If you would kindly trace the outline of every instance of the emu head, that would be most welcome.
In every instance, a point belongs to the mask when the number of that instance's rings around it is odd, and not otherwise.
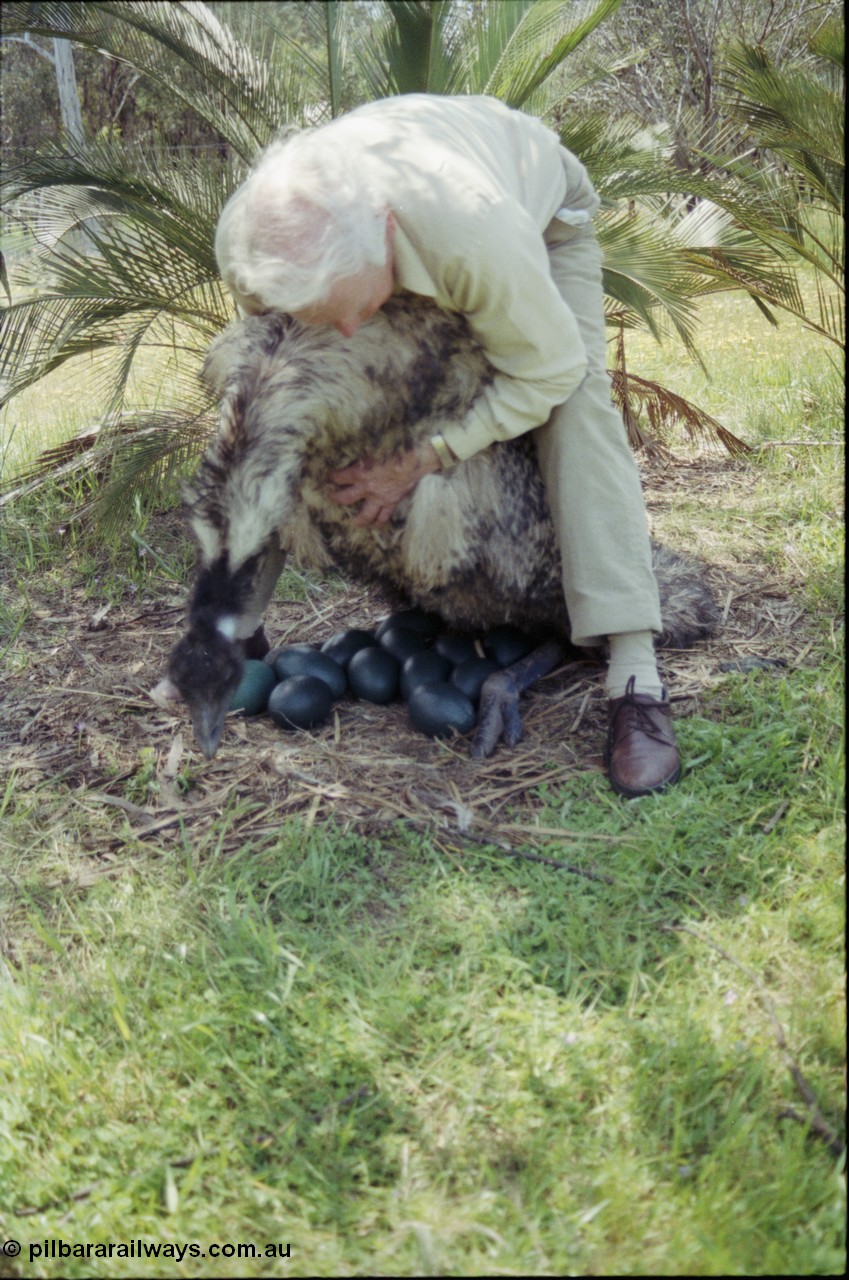
[[[231,699],[239,683],[244,667],[242,644],[224,635],[216,626],[197,620],[172,652],[169,663],[169,676],[188,705],[197,742],[207,759],[211,759],[218,749]]]
[[[256,633],[285,559],[277,538],[273,537],[233,570],[227,550],[200,569],[190,605],[188,631],[172,652],[167,673],[188,706],[198,744],[207,758],[212,758],[218,748],[232,697],[244,670],[245,645]]]

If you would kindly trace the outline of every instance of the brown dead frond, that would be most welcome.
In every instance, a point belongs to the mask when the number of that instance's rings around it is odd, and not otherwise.
[[[621,410],[631,446],[636,451],[642,450],[650,456],[661,456],[669,449],[674,433],[682,428],[691,441],[721,447],[734,456],[748,454],[752,448],[704,410],[656,381],[641,377],[628,371],[625,357],[624,326],[620,325],[619,337],[616,342],[614,367],[609,370],[614,401]],[[643,414],[647,417],[651,431],[644,429],[640,419]]]
[[[76,481],[84,481],[88,491],[95,490],[95,498],[74,512],[78,516],[94,511],[107,522],[115,507],[126,510],[128,493],[138,490],[142,495],[158,481],[168,477],[198,454],[212,426],[204,415],[189,415],[161,410],[110,417],[88,425],[71,438],[41,451],[32,463],[14,477],[0,497],[0,507],[34,492],[47,483],[73,488]]]

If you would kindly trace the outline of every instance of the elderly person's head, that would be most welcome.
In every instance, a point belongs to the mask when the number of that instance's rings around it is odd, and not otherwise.
[[[318,131],[307,131],[270,147],[224,207],[216,230],[215,251],[222,277],[242,310],[253,313],[270,310],[286,311],[309,323],[332,324],[349,335],[390,297],[393,286],[392,239],[395,219],[371,180],[367,157],[341,152]]]

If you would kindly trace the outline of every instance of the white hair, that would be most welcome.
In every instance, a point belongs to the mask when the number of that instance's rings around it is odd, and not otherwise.
[[[358,274],[371,265],[381,267],[387,262],[387,201],[379,193],[368,154],[336,144],[331,128],[304,131],[268,147],[253,170],[224,206],[216,231],[215,252],[222,278],[244,312],[254,313],[267,310],[296,311],[326,299],[335,281]]]

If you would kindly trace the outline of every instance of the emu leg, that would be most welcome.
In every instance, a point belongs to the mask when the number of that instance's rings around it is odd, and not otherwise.
[[[519,695],[537,680],[551,671],[560,663],[570,650],[564,642],[552,639],[546,641],[526,656],[507,668],[490,676],[485,682],[481,695],[478,727],[471,750],[472,757],[481,758],[491,755],[501,738],[511,748],[521,740],[523,729],[518,707]],[[585,662],[575,662],[574,667],[585,667]]]

